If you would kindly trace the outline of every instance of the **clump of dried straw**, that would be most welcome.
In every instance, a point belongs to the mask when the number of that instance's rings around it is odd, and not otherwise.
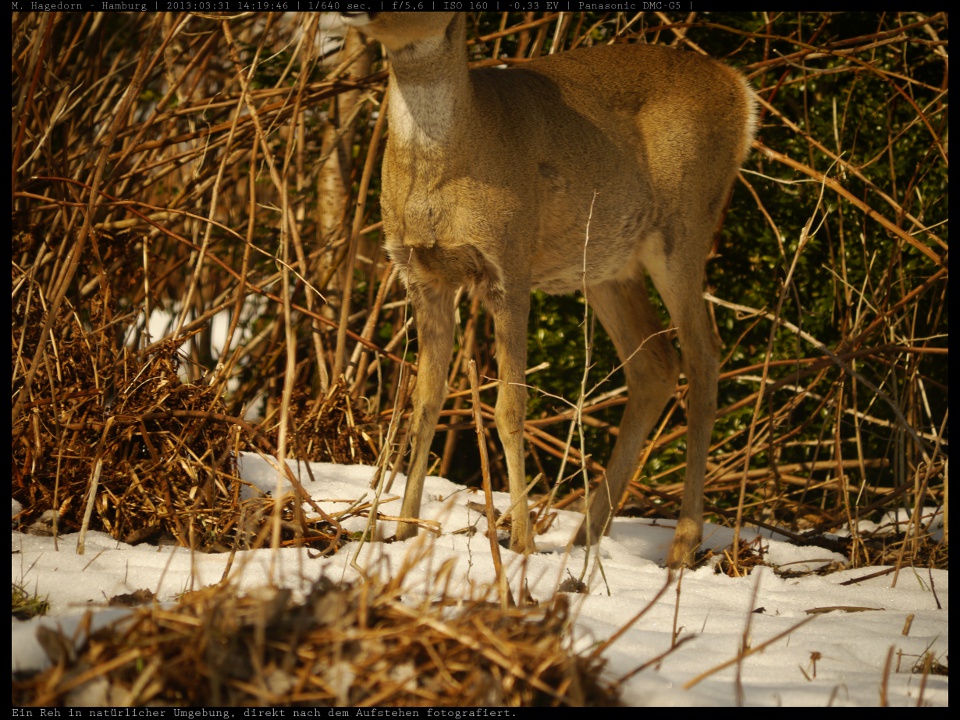
[[[240,598],[233,587],[217,586],[186,594],[173,609],[155,606],[137,609],[130,617],[87,636],[77,653],[64,637],[47,637],[43,644],[55,665],[39,675],[14,683],[14,703],[46,706],[67,705],[249,706],[255,705],[360,706],[498,706],[617,705],[615,684],[602,678],[604,660],[570,652],[568,602],[562,593],[550,605],[507,608],[478,599],[454,608],[444,601],[411,605],[401,594],[402,580],[339,585],[321,578],[301,602],[287,589],[264,588]]]

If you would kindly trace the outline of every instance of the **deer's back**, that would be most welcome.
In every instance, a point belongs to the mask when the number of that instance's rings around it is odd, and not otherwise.
[[[398,183],[384,214],[392,256],[398,257],[403,246],[417,245],[422,272],[451,282],[497,288],[506,272],[528,274],[533,286],[561,294],[581,288],[588,220],[587,276],[592,283],[635,273],[648,255],[664,256],[679,221],[714,222],[749,142],[750,102],[745,83],[734,70],[704,57],[657,46],[619,45],[584,49],[541,58],[511,69],[484,68],[471,71],[472,112],[464,119],[460,144],[421,192],[405,183]],[[391,235],[390,226],[404,229]]]

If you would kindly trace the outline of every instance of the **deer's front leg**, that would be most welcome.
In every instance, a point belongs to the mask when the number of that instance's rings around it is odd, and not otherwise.
[[[454,321],[453,290],[447,287],[436,285],[411,285],[407,291],[413,306],[418,336],[418,373],[413,395],[413,408],[410,432],[411,448],[406,487],[401,512],[403,517],[419,518],[423,489],[429,458],[430,449],[439,415],[447,393],[446,378],[452,354],[454,334]],[[417,524],[400,522],[396,536],[399,541],[417,536]]]
[[[527,394],[525,383],[527,329],[530,303],[530,290],[528,286],[521,286],[512,291],[508,291],[493,304],[496,338],[496,356],[500,383],[495,415],[497,428],[503,447],[508,470],[512,509],[511,549],[516,552],[528,553],[536,550],[530,527],[528,507],[525,492],[526,481],[524,461],[523,425],[526,416]]]

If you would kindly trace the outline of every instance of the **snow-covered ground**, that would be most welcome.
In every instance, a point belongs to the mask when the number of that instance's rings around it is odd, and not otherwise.
[[[743,578],[731,578],[708,567],[685,573],[678,593],[676,582],[605,651],[610,677],[619,678],[671,649],[675,637],[680,646],[624,683],[624,701],[631,705],[735,705],[740,687],[745,705],[773,706],[878,705],[883,691],[892,706],[948,705],[947,677],[929,676],[921,694],[922,675],[911,671],[927,651],[946,666],[948,649],[948,572],[904,568],[893,587],[894,573],[877,575],[877,567],[783,579],[766,566]],[[179,592],[220,582],[228,556],[191,554],[180,548],[124,545],[101,533],[88,533],[85,555],[76,555],[77,535],[60,536],[57,550],[53,538],[13,532],[12,580],[50,600],[51,614],[27,621],[13,620],[12,661],[15,671],[41,667],[47,662],[36,640],[36,625],[60,626],[69,636],[86,610],[94,611],[94,628],[129,611],[105,607],[108,598],[146,588],[161,601],[173,601]],[[315,558],[298,549],[264,550],[238,553],[230,573],[241,590],[263,585],[273,579],[290,587],[306,590],[321,573],[332,579],[356,579],[351,562],[381,574],[396,571],[413,552],[425,558],[405,576],[412,592],[429,587],[429,574],[449,560],[456,561],[457,590],[475,596],[493,584],[494,574],[482,511],[483,495],[439,478],[427,478],[423,516],[441,522],[444,533],[401,543],[350,543],[332,558]],[[668,577],[660,566],[672,535],[670,524],[621,517],[595,554],[586,560],[587,593],[571,595],[578,647],[588,648],[618,632],[655,599]],[[550,530],[536,539],[541,552],[525,559],[503,549],[501,553],[515,597],[523,582],[537,601],[552,597],[563,580],[581,575],[585,560],[584,549],[565,550],[581,516],[561,511]],[[319,464],[298,475],[306,490],[326,512],[339,512],[364,495],[371,499],[372,467]],[[799,571],[844,559],[823,549],[797,546],[765,537],[766,560],[784,569]],[[242,477],[267,491],[275,491],[277,472],[262,458],[248,454],[242,457]],[[403,476],[381,497],[380,512],[398,514]],[[732,542],[731,530],[707,525],[705,544],[720,549]],[[365,529],[364,518],[352,518],[343,524],[348,533]],[[506,512],[508,496],[494,493],[495,505]],[[755,651],[736,664],[745,640]],[[393,523],[380,523],[378,533],[393,535]],[[892,648],[892,663],[884,672]]]

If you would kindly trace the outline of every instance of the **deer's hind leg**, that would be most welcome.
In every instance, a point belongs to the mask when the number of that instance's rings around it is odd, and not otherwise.
[[[603,480],[593,491],[585,518],[574,540],[577,545],[595,544],[607,530],[612,516],[616,512],[628,483],[637,467],[643,444],[675,389],[679,372],[677,356],[650,301],[645,280],[642,275],[635,279],[611,281],[587,287],[587,298],[613,342],[623,363],[628,387],[628,397],[617,440]]]
[[[685,235],[690,242],[668,257],[664,263],[652,269],[651,276],[677,330],[687,384],[686,402],[687,432],[686,470],[680,518],[667,559],[667,566],[674,567],[691,564],[702,539],[703,517],[703,497],[707,458],[716,415],[719,367],[718,356],[718,341],[703,298],[705,256],[714,223],[703,223],[700,228],[690,227]]]

